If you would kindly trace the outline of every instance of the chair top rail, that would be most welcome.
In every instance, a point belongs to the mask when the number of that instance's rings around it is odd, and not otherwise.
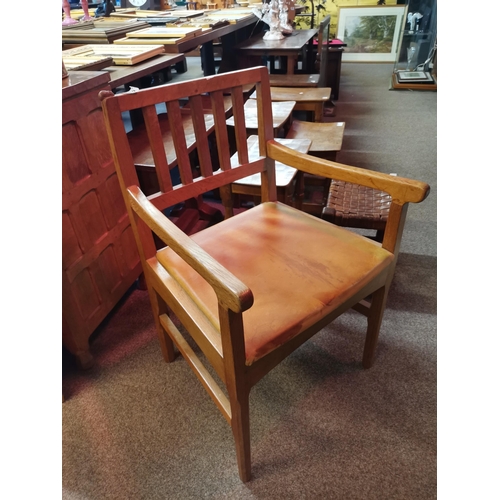
[[[265,66],[260,66],[247,70],[240,70],[186,81],[173,84],[167,84],[151,88],[138,90],[116,95],[113,97],[118,104],[120,112],[124,112],[168,101],[173,101],[187,98],[194,95],[205,94],[225,88],[243,87],[252,84],[268,81],[269,77],[268,70]],[[104,98],[103,105],[105,105],[106,98]]]

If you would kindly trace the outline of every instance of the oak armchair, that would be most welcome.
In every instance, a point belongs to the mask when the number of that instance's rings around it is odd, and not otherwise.
[[[362,364],[366,369],[372,365],[388,291],[393,274],[409,202],[420,203],[428,194],[429,186],[424,183],[336,163],[297,152],[275,141],[273,135],[270,88],[267,67],[257,67],[113,96],[101,95],[107,129],[116,167],[140,254],[163,355],[167,363],[174,360],[177,348],[187,361],[230,425],[234,436],[239,474],[243,482],[251,478],[249,407],[249,391],[258,381],[309,338],[349,308],[354,308],[367,316],[368,324]],[[373,187],[390,193],[392,202],[382,245],[277,201],[274,165],[276,160],[308,173]],[[256,173],[261,175],[262,204],[233,216],[228,197],[226,201],[226,220],[190,236],[185,234],[162,213],[164,209],[217,188],[224,190],[234,181]],[[147,196],[141,191],[122,119],[122,112],[142,108],[160,188],[160,192]],[[242,87],[254,83],[257,90],[259,155],[248,153]],[[165,102],[175,144],[181,180],[174,186],[170,177],[155,106]],[[179,100],[189,97],[200,164],[200,176],[193,178],[180,117]],[[201,102],[201,93],[210,94],[215,127],[218,165],[212,163]],[[231,92],[238,159],[230,157],[223,94]],[[183,335],[189,335],[203,353],[199,358]],[[165,243],[166,247],[156,250],[153,232]],[[221,388],[211,373],[215,372],[222,382]]]

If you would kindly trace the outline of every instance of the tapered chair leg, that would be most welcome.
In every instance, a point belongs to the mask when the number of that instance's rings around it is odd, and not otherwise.
[[[240,477],[243,482],[249,481],[251,477],[251,461],[250,438],[249,407],[249,393],[244,394],[239,394],[236,400],[231,402],[231,426],[235,442],[238,468]]]
[[[364,368],[368,369],[373,365],[379,333],[387,298],[387,293],[388,287],[384,286],[372,294],[370,310],[368,317],[368,324],[362,363]]]

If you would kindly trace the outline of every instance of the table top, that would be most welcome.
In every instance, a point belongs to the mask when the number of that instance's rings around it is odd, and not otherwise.
[[[266,33],[262,32],[235,46],[235,51],[246,54],[253,54],[253,53],[265,55],[266,54],[275,55],[284,54],[292,52],[298,52],[318,33],[318,29],[309,29],[305,30],[294,30],[292,34],[280,40],[264,40],[262,36]]]
[[[279,162],[275,161],[276,183],[276,187],[285,187],[291,182],[298,170]],[[276,141],[297,151],[304,153],[308,153],[311,143],[310,139],[291,139],[275,138]],[[249,160],[254,161],[260,157],[259,151],[258,136],[254,135],[248,138],[247,142],[248,146]],[[236,184],[259,186],[261,185],[261,174],[257,173],[238,180],[233,183]],[[231,163],[235,165],[238,164],[237,153],[231,157]]]
[[[116,88],[120,86],[134,81],[140,78],[162,70],[174,65],[184,60],[185,58],[184,54],[161,54],[154,57],[134,65],[128,66],[115,65],[107,67],[102,70],[108,72],[110,76],[110,85],[112,89]]]
[[[199,46],[212,41],[241,29],[257,22],[258,18],[250,12],[249,15],[230,24],[218,28],[212,29],[198,35],[191,37],[186,37],[178,41],[174,44],[170,43],[164,43],[166,53],[184,53],[189,52],[195,49]],[[143,39],[135,39],[131,33],[131,37],[122,38],[118,40],[118,44],[135,43],[145,43]],[[160,38],[151,38],[147,43],[162,44],[162,39]]]

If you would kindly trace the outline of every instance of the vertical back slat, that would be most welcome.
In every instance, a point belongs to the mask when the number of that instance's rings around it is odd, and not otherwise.
[[[165,151],[162,134],[155,105],[143,107],[142,110],[147,132],[148,138],[154,161],[156,174],[161,192],[167,192],[172,190],[172,183]]]
[[[212,93],[211,94],[211,98],[212,108],[214,112],[215,132],[220,169],[224,171],[231,169],[230,160],[230,150],[224,106],[224,100],[223,91],[217,91]]]
[[[247,134],[244,109],[244,100],[242,86],[234,87],[232,93],[232,101],[236,146],[238,153],[238,157],[240,164],[248,163]]]
[[[183,117],[180,110],[180,106],[178,101],[167,101],[167,113],[177,158],[181,182],[185,185],[193,182],[193,178],[190,160],[186,142],[185,132],[183,126]]]
[[[202,176],[207,177],[212,175],[213,171],[207,134],[205,120],[205,113],[203,109],[203,100],[201,95],[197,95],[189,98],[190,109],[192,114],[193,126],[196,139],[196,145],[200,169]]]

